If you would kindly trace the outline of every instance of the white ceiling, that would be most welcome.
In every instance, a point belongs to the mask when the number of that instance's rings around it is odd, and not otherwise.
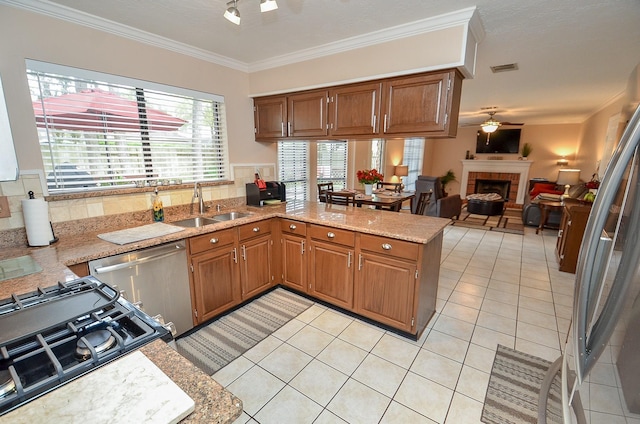
[[[640,61],[640,2],[636,0],[388,0],[278,0],[279,9],[263,14],[259,13],[259,0],[238,0],[242,21],[240,27],[228,22],[222,16],[227,6],[225,0],[0,0],[0,2],[87,23],[92,26],[102,27],[117,23],[158,36],[183,44],[239,68],[257,69],[277,58],[304,50],[308,52],[333,42],[475,6],[486,34],[478,48],[475,78],[463,81],[460,123],[481,122],[487,115],[480,108],[498,106],[497,120],[531,124],[580,123],[621,93],[631,72]],[[517,62],[519,71],[493,74],[488,66]]]

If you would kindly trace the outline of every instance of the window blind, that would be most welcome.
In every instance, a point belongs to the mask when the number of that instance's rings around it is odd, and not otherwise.
[[[57,71],[66,70],[64,74],[56,74],[38,69],[27,69],[27,74],[48,188],[51,193],[92,189],[96,190],[127,186],[143,181],[181,180],[185,182],[228,179],[228,157],[225,109],[222,98],[172,87],[132,80],[132,85],[125,84],[127,78],[91,73],[90,78],[86,77],[86,71],[57,67]]]
[[[316,175],[317,183],[325,183],[332,182],[335,190],[340,190],[346,188],[347,156],[347,142],[317,142],[317,164]]]
[[[422,170],[424,151],[424,138],[405,138],[403,157],[403,164],[408,166],[408,175],[404,178],[405,190],[415,190],[415,183]]]
[[[286,190],[287,201],[307,201],[309,190],[308,184],[309,178],[308,170],[309,156],[309,145],[307,142],[293,141],[278,141],[278,172],[279,181],[285,184]]]

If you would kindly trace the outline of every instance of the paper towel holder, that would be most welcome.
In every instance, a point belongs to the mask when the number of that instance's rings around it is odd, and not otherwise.
[[[51,221],[49,221],[49,224],[51,229],[51,233],[53,237],[52,240],[49,241],[49,245],[50,245],[59,241],[59,239],[55,234]],[[27,194],[31,200],[35,199],[35,195],[33,191],[29,190]]]

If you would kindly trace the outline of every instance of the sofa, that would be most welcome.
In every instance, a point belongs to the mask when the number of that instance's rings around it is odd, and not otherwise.
[[[540,209],[537,203],[541,200],[561,201],[561,196],[564,192],[564,187],[558,186],[553,182],[543,181],[533,183],[530,191],[529,196],[525,196],[525,204],[522,211],[522,220],[524,224],[529,226],[538,227],[540,223],[541,214]],[[559,228],[562,216],[562,211],[550,211],[546,225],[551,228]],[[588,191],[582,182],[569,188],[569,197],[574,198],[581,198]]]
[[[426,176],[420,175],[416,181],[416,198],[418,198],[422,192],[427,192],[432,191],[432,195],[423,215],[447,218],[454,218],[458,219],[460,215],[462,207],[462,201],[460,195],[449,195],[445,196],[444,191],[439,177]],[[411,212],[416,214],[417,203],[415,201]]]

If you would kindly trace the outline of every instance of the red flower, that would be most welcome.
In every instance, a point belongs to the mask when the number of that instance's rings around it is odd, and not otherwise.
[[[358,181],[362,184],[374,184],[383,181],[384,175],[380,173],[375,169],[369,170],[361,170],[357,171],[357,175]]]

